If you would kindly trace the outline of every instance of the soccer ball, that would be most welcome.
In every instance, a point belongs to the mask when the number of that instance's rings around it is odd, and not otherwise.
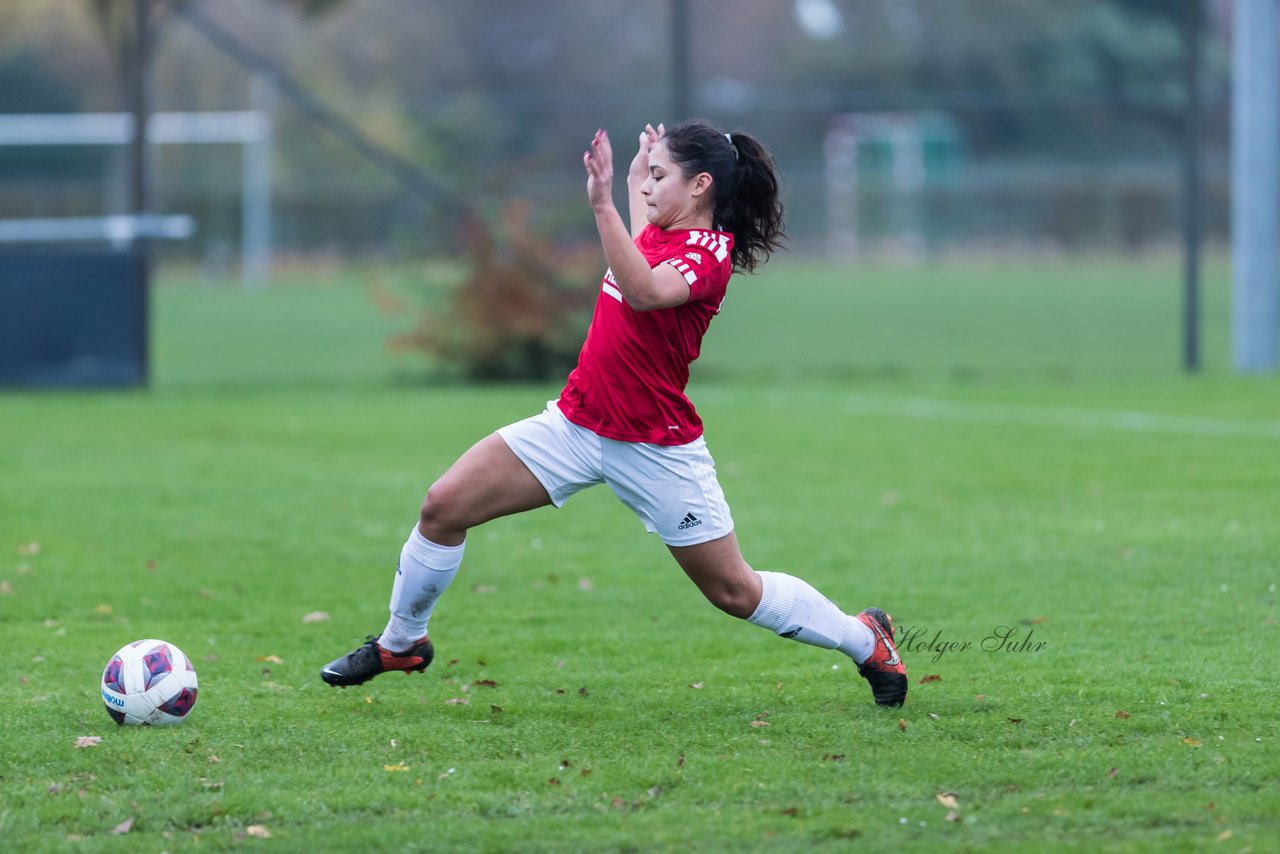
[[[181,723],[191,711],[196,701],[198,684],[196,672],[190,660],[177,646],[162,640],[146,639],[132,642],[119,650],[111,659],[104,670],[101,681],[102,697],[107,711],[118,725],[140,725],[169,726]]]

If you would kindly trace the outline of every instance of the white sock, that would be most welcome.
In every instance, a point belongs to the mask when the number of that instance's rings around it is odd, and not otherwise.
[[[378,641],[381,646],[394,652],[404,651],[426,635],[429,620],[436,603],[456,575],[462,560],[465,542],[455,547],[442,546],[426,539],[415,526],[402,550],[390,600],[390,618]]]
[[[805,581],[786,574],[766,571],[757,573],[762,580],[763,592],[760,604],[747,621],[797,641],[829,649],[837,649],[858,663],[865,661],[874,651],[875,636],[871,629],[854,617],[847,615]]]

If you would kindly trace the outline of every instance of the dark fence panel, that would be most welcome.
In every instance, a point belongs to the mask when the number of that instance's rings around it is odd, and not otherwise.
[[[59,387],[127,387],[144,385],[147,379],[147,300],[145,266],[142,256],[134,252],[82,252],[73,254],[31,253],[0,254],[0,385],[40,388]]]

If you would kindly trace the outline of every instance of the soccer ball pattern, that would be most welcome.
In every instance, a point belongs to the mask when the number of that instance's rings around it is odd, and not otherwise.
[[[198,685],[196,672],[190,660],[177,646],[162,640],[145,639],[132,642],[119,650],[108,663],[102,675],[102,698],[107,711],[118,725],[141,725],[166,726],[180,724],[191,711],[196,701]]]

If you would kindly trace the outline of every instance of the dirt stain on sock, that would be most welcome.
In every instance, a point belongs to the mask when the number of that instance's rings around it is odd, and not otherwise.
[[[410,615],[416,618],[429,609],[439,596],[440,590],[438,586],[433,584],[426,587],[410,604]]]

